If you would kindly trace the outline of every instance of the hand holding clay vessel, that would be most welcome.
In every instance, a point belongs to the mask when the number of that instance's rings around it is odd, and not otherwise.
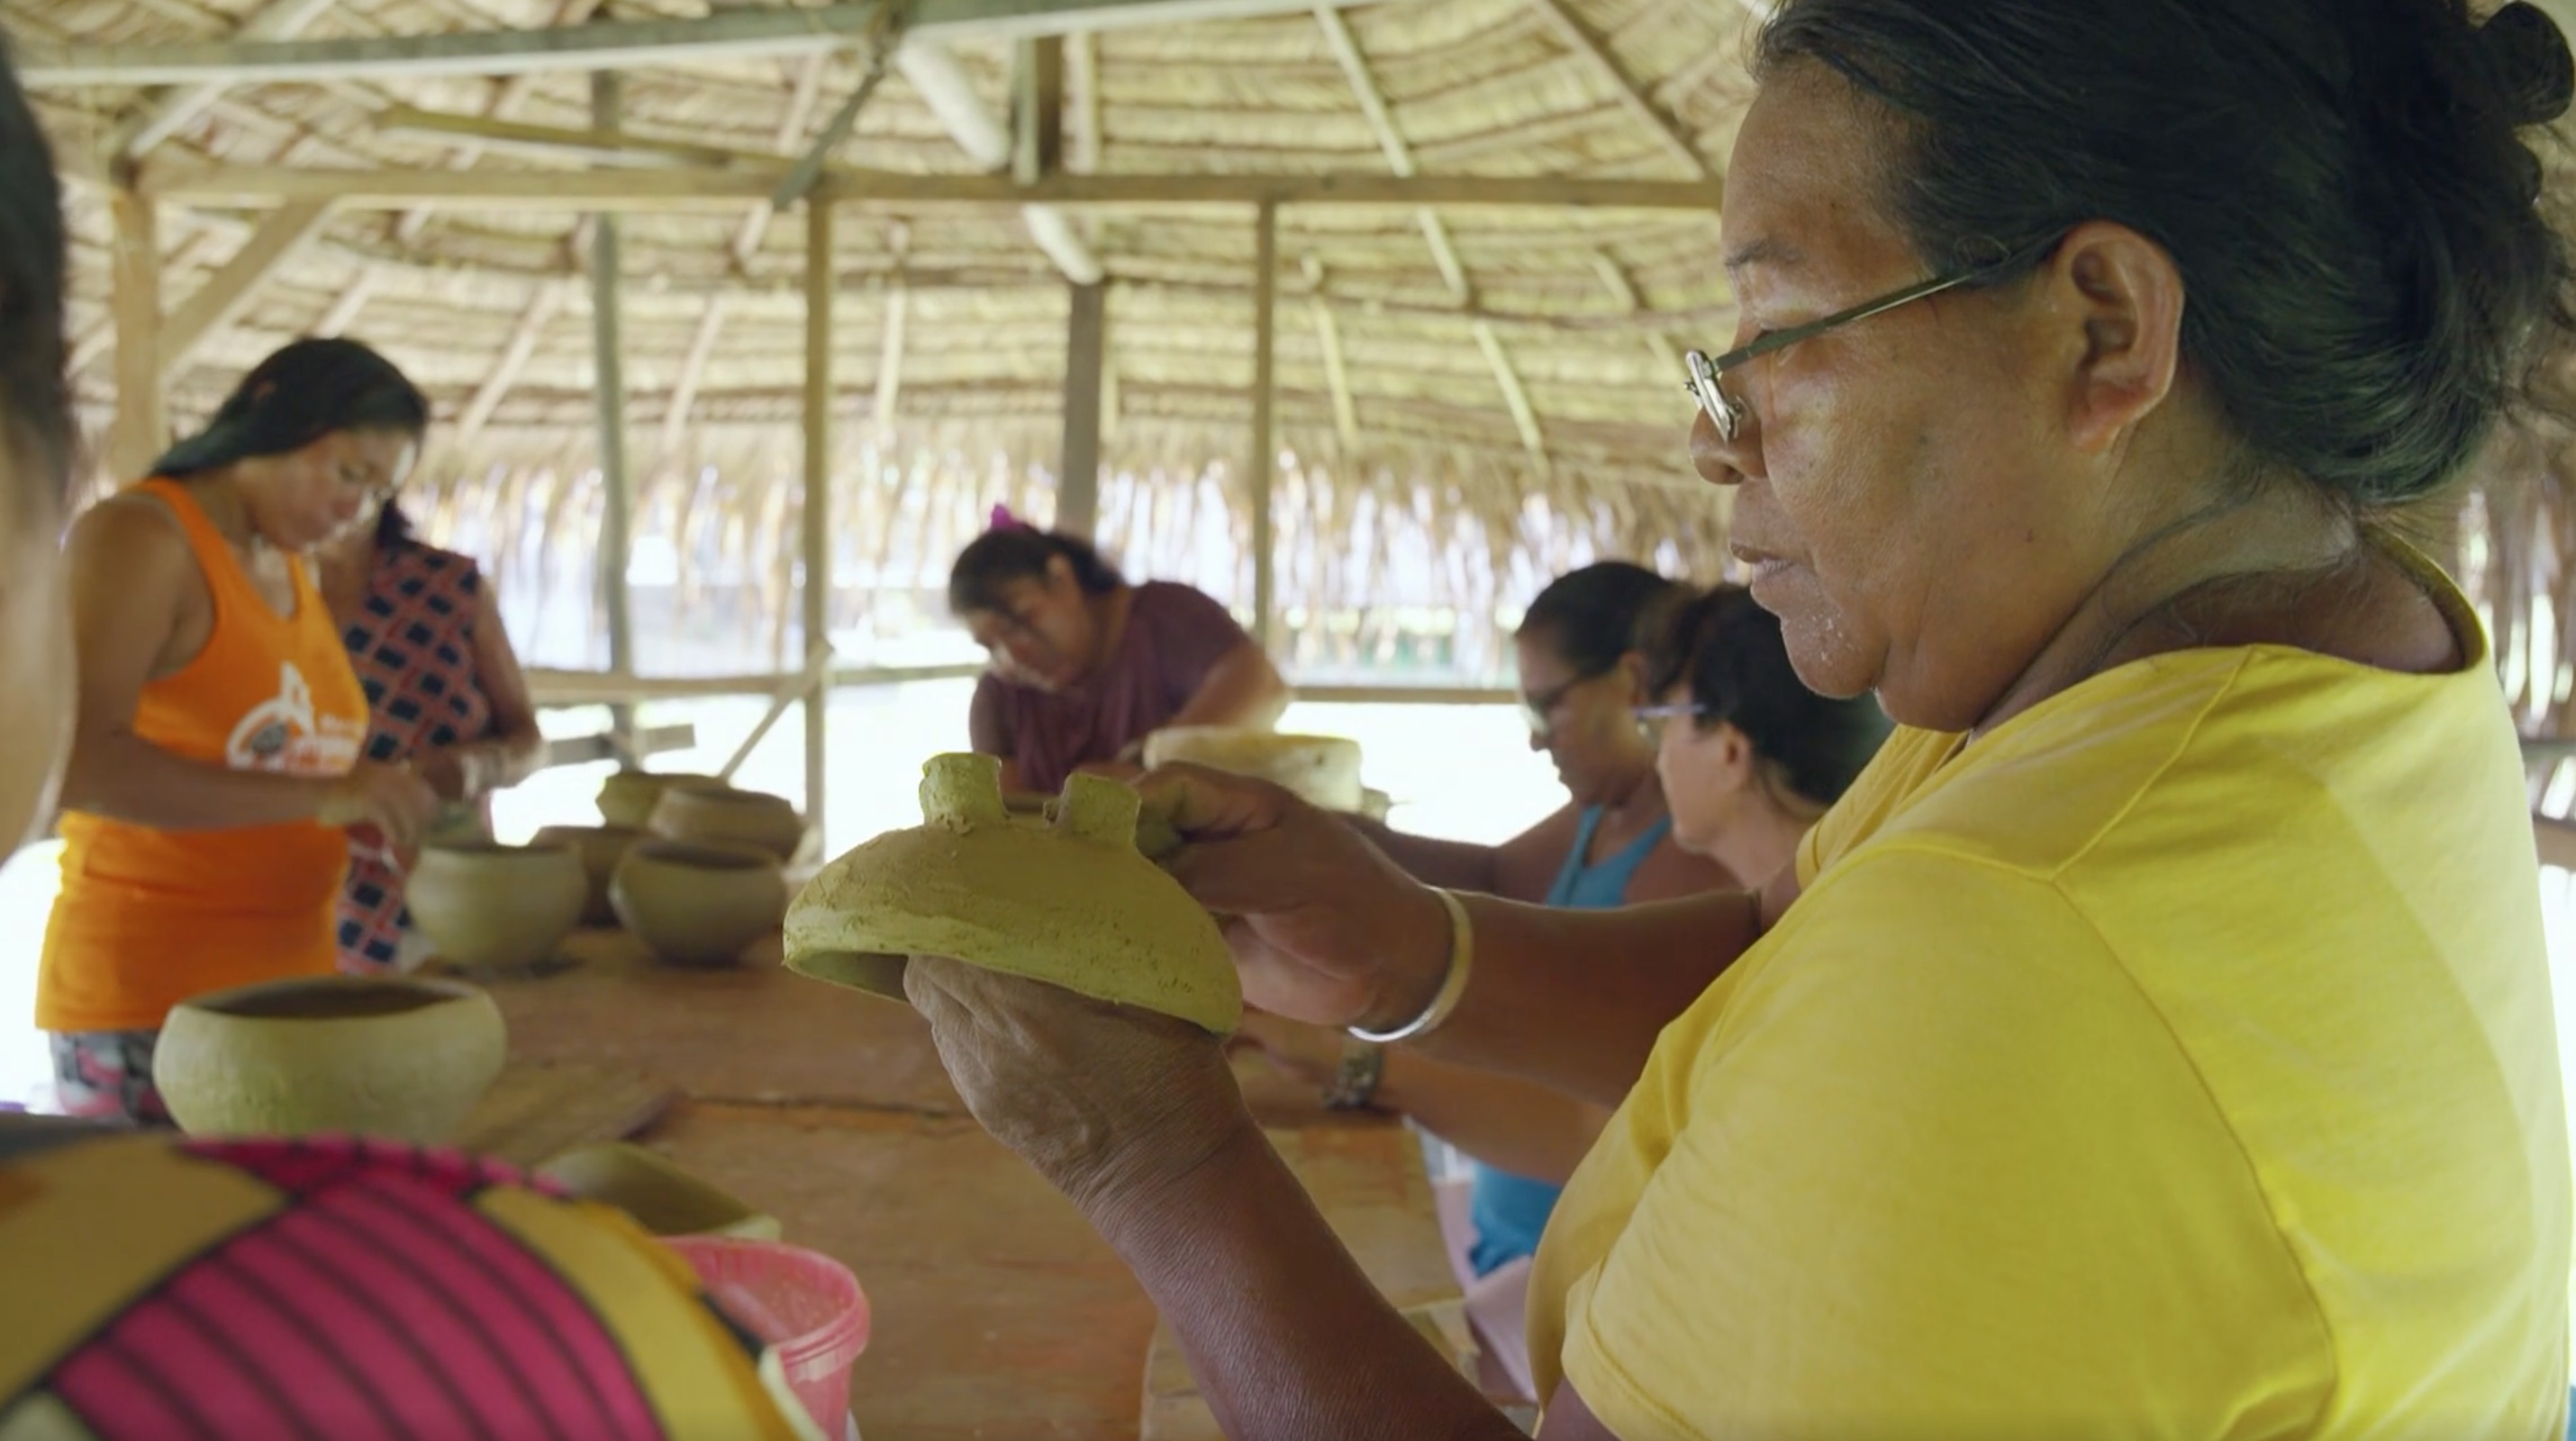
[[[1046,981],[1097,999],[1149,1008],[1223,1034],[1241,1017],[1242,990],[1214,918],[1136,849],[1140,797],[1128,785],[1084,774],[1070,777],[1050,817],[1013,814],[1001,794],[999,762],[990,756],[942,755],[927,764],[921,790],[925,825],[877,837],[830,864],[797,897],[786,920],[787,960],[793,970],[891,998],[904,999],[903,971],[912,955],[950,957],[985,969]]]
[[[720,786],[725,783],[715,776],[690,773],[658,773],[630,769],[612,774],[603,783],[597,803],[606,825],[644,828],[665,791],[675,787]]]
[[[767,850],[745,845],[685,842],[649,838],[634,845],[620,863],[610,889],[618,919],[660,959],[676,966],[718,966],[732,964],[750,943],[779,929],[787,908],[787,888],[778,858]]]
[[[155,1050],[155,1078],[176,1122],[191,1135],[353,1133],[437,1145],[450,1139],[503,1066],[507,1043],[502,1018],[487,993],[463,983],[422,979],[334,976],[270,982],[200,996],[171,1010]]]
[[[1361,751],[1358,743],[1344,738],[1277,734],[1246,727],[1182,726],[1157,730],[1146,739],[1143,754],[1148,769],[1179,762],[1269,781],[1320,808],[1343,813],[1362,813],[1368,797],[1361,780]]]
[[[582,917],[590,887],[578,851],[570,844],[511,846],[482,842],[426,846],[406,879],[406,902],[417,927],[446,960],[469,969],[524,969],[551,958]]]
[[[726,786],[692,786],[667,788],[654,808],[649,828],[657,835],[679,841],[752,845],[773,853],[782,863],[792,859],[802,843],[806,826],[793,804],[778,796]]]
[[[628,849],[647,834],[638,826],[547,826],[536,832],[534,843],[541,846],[570,845],[578,854],[590,888],[580,924],[591,926],[610,926],[618,923],[610,898],[610,886],[617,867]]]

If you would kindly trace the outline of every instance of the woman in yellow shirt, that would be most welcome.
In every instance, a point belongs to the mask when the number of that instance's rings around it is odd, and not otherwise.
[[[1806,681],[1833,695],[1873,690],[1902,729],[1766,892],[1589,915],[1438,896],[1275,790],[1182,775],[1147,782],[1193,840],[1175,869],[1229,924],[1250,1001],[1306,1020],[1415,1035],[1427,1049],[1621,1104],[1551,1221],[1531,1282],[1531,1334],[1548,1438],[2559,1438],[2567,1421],[2570,1162],[2521,759],[2477,623],[2445,577],[2388,536],[2385,518],[2455,477],[2562,333],[2569,269],[2535,203],[2544,171],[2519,132],[2566,111],[2576,66],[2547,16],[2516,3],[2477,25],[2458,0],[1785,0],[1762,31],[1753,101],[1729,164],[1724,252],[1741,309],[1733,352],[1690,358],[1696,468],[1734,494],[1734,544]],[[1236,1441],[1514,1435],[1370,1290],[1247,1118],[1213,1041],[1024,982],[930,961],[906,978],[978,1116],[1079,1203],[1153,1293]]]

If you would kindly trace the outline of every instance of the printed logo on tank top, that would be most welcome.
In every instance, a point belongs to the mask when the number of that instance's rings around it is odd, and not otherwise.
[[[226,746],[226,763],[233,769],[310,776],[339,776],[354,765],[364,738],[363,724],[345,717],[316,714],[310,685],[293,662],[282,662],[279,694],[249,710],[233,729]]]

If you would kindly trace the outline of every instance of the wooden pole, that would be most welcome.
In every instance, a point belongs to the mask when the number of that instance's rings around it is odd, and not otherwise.
[[[141,478],[166,443],[166,419],[160,359],[160,262],[155,201],[127,185],[119,185],[110,193],[114,233],[112,263],[117,403],[106,460],[118,480]]]
[[[803,568],[801,595],[804,638],[809,657],[828,644],[833,573],[829,499],[832,470],[832,424],[835,267],[832,205],[810,195],[807,202],[807,259],[805,281],[804,490],[801,540]],[[804,711],[807,826],[819,842],[823,834],[826,794],[828,685],[828,665],[816,669],[817,683],[806,691]]]
[[[1088,537],[1096,531],[1098,515],[1100,449],[1105,341],[1105,283],[1071,287],[1059,491],[1055,527]]]
[[[633,674],[635,662],[628,579],[631,532],[631,491],[628,471],[620,304],[622,262],[618,219],[614,213],[602,212],[593,217],[592,297],[600,471],[605,503],[599,550],[600,592],[608,629],[611,670]],[[623,86],[616,71],[597,71],[590,76],[593,125],[612,130],[619,125]],[[631,741],[636,733],[633,706],[612,706],[613,727],[621,742]]]
[[[1266,200],[1258,208],[1256,256],[1255,369],[1249,484],[1254,555],[1254,637],[1266,650],[1275,652],[1278,638],[1273,490],[1278,458],[1274,432],[1277,235],[1277,204]]]

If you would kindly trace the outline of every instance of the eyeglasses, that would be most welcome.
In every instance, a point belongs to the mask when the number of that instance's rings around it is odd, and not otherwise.
[[[1544,739],[1552,733],[1554,714],[1576,689],[1609,673],[1612,668],[1601,668],[1583,673],[1543,692],[1525,693],[1522,698],[1522,706],[1533,737]]]
[[[1685,353],[1686,387],[1725,440],[1736,440],[1749,408],[1725,394],[1720,378],[1760,357],[1949,290],[1991,282],[2054,251],[2067,234],[2061,231],[1986,267],[1926,280],[1809,323],[1765,333],[1747,345],[1712,358],[1699,349]]]
[[[1660,739],[1665,722],[1677,718],[1702,718],[1715,713],[1715,707],[1697,702],[1675,702],[1631,708],[1631,714],[1642,733],[1649,739]]]

